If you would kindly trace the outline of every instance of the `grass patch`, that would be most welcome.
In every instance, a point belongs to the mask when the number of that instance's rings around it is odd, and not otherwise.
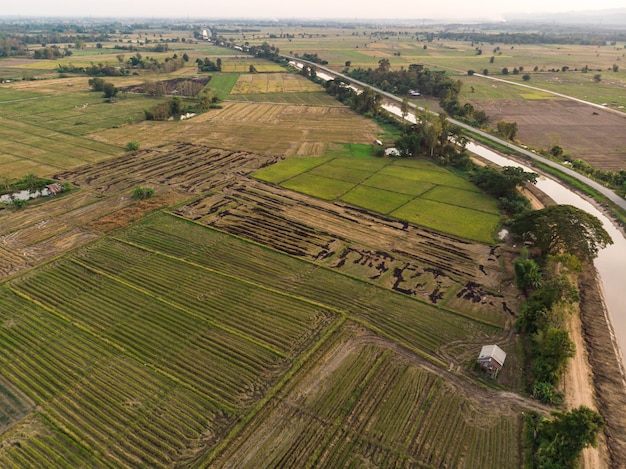
[[[335,179],[356,184],[360,183],[366,179],[371,175],[370,171],[363,170],[329,163],[317,167],[311,170],[309,174],[319,176]]]
[[[393,178],[401,178],[431,183],[431,184],[440,185],[474,191],[479,191],[474,185],[448,171],[432,170],[429,169],[421,170],[410,169],[406,167],[397,165],[388,165],[378,173]]]
[[[230,94],[238,79],[240,75],[237,73],[227,74],[229,73],[218,73],[213,75],[210,81],[207,86],[214,91],[217,97],[222,100],[227,98]]]
[[[342,196],[341,200],[351,204],[377,212],[387,214],[400,207],[413,199],[412,195],[398,193],[363,185],[359,185]]]
[[[415,199],[390,214],[395,217],[409,221],[435,230],[454,234],[469,239],[485,243],[492,243],[494,233],[500,221],[499,215],[446,204],[441,202],[423,199]]]
[[[370,144],[342,144],[340,145],[334,146],[328,149],[329,150],[325,153],[329,156],[338,157],[345,157],[362,158],[365,160],[371,159],[373,156],[372,152],[372,148]],[[389,162],[384,162],[381,167],[386,165]]]
[[[266,167],[254,173],[252,176],[260,180],[272,183],[280,183],[284,181],[325,163],[329,161],[329,158],[311,157],[294,157],[283,161],[277,164]]]
[[[421,196],[426,199],[466,208],[494,214],[498,214],[498,205],[495,199],[483,193],[439,186],[434,188]]]
[[[418,196],[433,188],[434,184],[424,181],[419,181],[398,177],[394,177],[392,178],[383,174],[374,174],[362,184],[372,187],[389,191],[394,191],[398,193],[403,194]]]
[[[282,184],[284,187],[326,200],[335,200],[339,198],[354,187],[353,183],[343,181],[306,173],[288,180]]]

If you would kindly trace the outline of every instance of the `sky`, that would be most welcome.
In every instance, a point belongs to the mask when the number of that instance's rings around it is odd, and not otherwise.
[[[412,0],[310,0],[306,1],[288,0],[184,0],[176,1],[142,0],[109,0],[98,2],[79,0],[32,0],[22,1],[0,0],[0,16],[58,16],[91,17],[191,18],[259,18],[270,19],[303,18],[318,19],[322,18],[365,19],[471,19],[478,18],[498,20],[506,18],[507,14],[522,13],[550,13],[625,8],[624,0],[596,0],[592,2],[585,0],[526,0],[515,2],[499,0],[432,0],[428,1]]]

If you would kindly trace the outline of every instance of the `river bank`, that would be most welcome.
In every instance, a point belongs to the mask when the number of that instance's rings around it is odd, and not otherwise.
[[[585,469],[622,469],[626,467],[626,375],[620,350],[605,299],[601,280],[594,265],[589,265],[579,277],[580,305],[580,317],[573,319],[569,328],[570,336],[576,347],[576,355],[569,364],[563,384],[565,395],[565,405],[569,409],[583,405],[596,409],[606,421],[606,427],[599,440],[598,448],[589,448],[584,451],[581,460],[581,467]],[[531,196],[535,210],[558,202],[538,187],[532,186],[525,190],[527,196]],[[583,194],[577,193],[579,197],[583,198],[609,219],[613,219],[603,208]],[[619,226],[619,239],[624,240],[623,226]],[[543,180],[547,176],[539,170],[532,168]],[[521,165],[529,165],[528,162],[510,158]]]
[[[602,290],[595,269],[587,269],[580,275],[579,282],[582,335],[589,365],[589,370],[595,391],[595,401],[597,409],[606,421],[604,437],[610,457],[609,467],[613,469],[622,469],[626,467],[626,379],[617,362],[613,329],[606,310]]]

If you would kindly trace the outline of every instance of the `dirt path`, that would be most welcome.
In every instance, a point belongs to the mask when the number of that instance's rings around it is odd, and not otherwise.
[[[586,346],[582,336],[582,327],[579,315],[574,314],[568,326],[568,330],[571,339],[576,345],[576,354],[569,362],[563,382],[563,387],[565,391],[565,405],[568,410],[584,405],[592,409],[597,410],[595,402],[595,391],[593,383],[591,368],[589,364]],[[601,441],[597,448],[588,448],[583,451],[581,461],[581,469],[600,469],[609,467],[608,456],[604,441]]]

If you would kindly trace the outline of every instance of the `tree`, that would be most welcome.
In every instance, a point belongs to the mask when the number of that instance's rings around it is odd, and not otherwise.
[[[573,469],[577,467],[582,450],[587,447],[597,445],[597,438],[605,423],[602,417],[596,412],[584,406],[581,406],[568,412],[553,412],[553,419],[545,419],[538,425],[536,438],[537,446],[535,457],[536,467],[551,469]]]
[[[351,61],[349,60],[344,62],[346,63],[344,64],[346,68],[349,68],[351,65]]]
[[[401,106],[401,113],[403,121],[405,120],[409,113],[409,105],[408,98],[405,96],[402,101]]]
[[[471,175],[472,182],[494,197],[499,198],[510,196],[516,193],[518,187],[524,186],[527,182],[536,183],[537,173],[526,172],[522,169],[518,167],[507,166],[500,169],[495,168],[492,166],[485,166],[483,167],[477,167]]]
[[[593,81],[596,83],[600,83],[601,81],[601,74],[595,74],[593,78]]]
[[[105,98],[110,99],[114,97],[117,93],[117,89],[113,83],[109,82],[105,83],[103,88],[104,96]]]
[[[189,60],[189,55],[186,53],[184,53],[182,57],[182,58],[184,62],[188,62]]]
[[[525,81],[530,81],[531,77],[529,74],[524,74],[522,78]]]
[[[534,377],[537,382],[558,383],[564,372],[567,364],[568,359],[575,355],[575,345],[570,339],[569,334],[566,330],[554,327],[550,327],[546,330],[541,330],[537,332],[533,338],[533,360],[531,366],[531,370]]]
[[[507,67],[504,67],[502,70],[502,74],[504,75],[508,75],[509,71]]]
[[[595,259],[599,250],[614,242],[604,229],[600,220],[592,215],[571,205],[555,205],[540,210],[523,213],[516,218],[511,225],[511,231],[520,238],[534,243],[541,251],[543,255],[555,255],[563,253],[571,253],[583,261]]]
[[[104,79],[99,77],[95,77],[88,80],[89,85],[93,91],[103,91],[104,89],[105,81]]]
[[[140,146],[140,143],[136,141],[128,141],[125,147],[126,152],[127,151],[135,151],[139,150]]]
[[[378,63],[379,63],[378,71],[383,72],[388,72],[390,69],[390,63],[389,59],[385,58],[381,59],[380,59]]]
[[[517,123],[513,122],[511,123],[504,121],[499,121],[497,124],[497,133],[504,138],[511,141],[515,139],[518,129]]]
[[[542,273],[537,263],[533,260],[528,258],[528,251],[525,246],[520,253],[520,258],[514,262],[515,280],[517,288],[523,292],[526,297],[528,297],[528,290],[531,288],[537,288],[541,285],[542,279]]]
[[[134,197],[140,200],[144,200],[150,198],[154,195],[154,191],[152,188],[140,187],[136,187],[133,191],[133,197]]]

